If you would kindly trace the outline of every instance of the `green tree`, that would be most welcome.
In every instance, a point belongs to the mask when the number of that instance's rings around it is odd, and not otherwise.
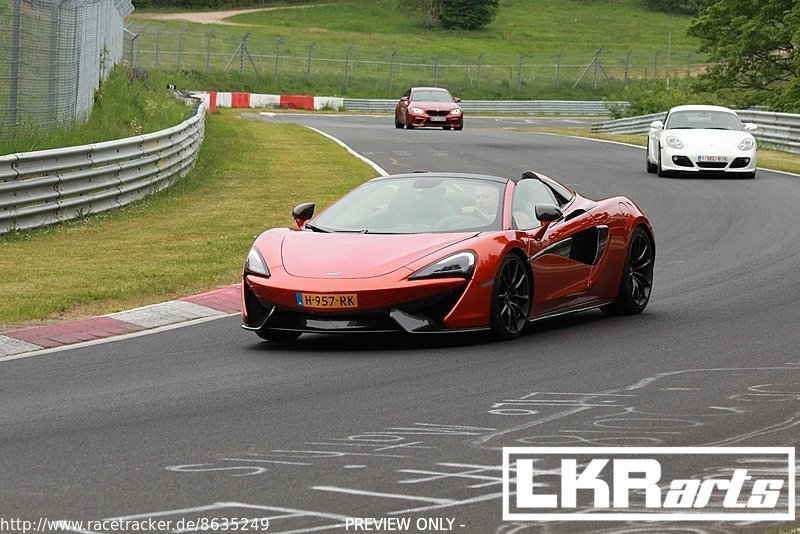
[[[490,23],[496,15],[499,8],[499,0],[442,0],[442,9],[439,18],[440,26],[446,29],[459,29],[474,30],[482,28]]]
[[[796,0],[721,0],[711,5],[691,23],[687,33],[702,40],[700,51],[707,53],[713,65],[701,78],[701,83],[711,90],[730,89],[749,92],[752,101],[770,104],[776,109],[793,110],[800,108],[800,102],[790,96],[800,94],[798,75],[800,71],[800,54],[797,47],[800,42],[800,3]]]
[[[708,4],[709,0],[645,0],[645,5],[652,10],[664,12],[692,15],[698,15]]]

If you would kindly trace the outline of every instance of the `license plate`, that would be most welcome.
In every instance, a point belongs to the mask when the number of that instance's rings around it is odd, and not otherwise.
[[[298,292],[296,295],[296,302],[299,307],[308,308],[335,309],[358,308],[357,294],[348,293],[338,294],[327,294],[305,293]]]
[[[433,122],[444,122],[446,121],[446,117],[434,116],[432,117],[430,117],[430,121]]]
[[[728,160],[727,156],[705,156],[701,155],[697,157],[697,162],[727,162]]]

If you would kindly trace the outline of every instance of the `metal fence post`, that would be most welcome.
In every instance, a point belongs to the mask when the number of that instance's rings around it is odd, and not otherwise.
[[[345,62],[344,83],[344,88],[347,89],[349,78],[349,67],[350,55],[355,45],[350,45],[346,52]]]
[[[214,35],[214,31],[209,31],[206,35],[207,39],[206,56],[206,64],[205,66],[207,71],[209,70],[210,66],[211,44],[211,41]]]
[[[556,59],[555,83],[556,87],[560,89],[561,75],[560,77],[561,71],[561,62],[562,52],[559,52]]]
[[[654,79],[658,77],[658,59],[660,52],[660,50],[655,52],[654,66],[653,77]]]
[[[284,40],[283,38],[278,38],[276,42],[275,62],[274,71],[274,75],[276,79],[279,74],[280,47]]]
[[[310,79],[310,72],[311,66],[312,52],[315,46],[315,42],[312,42],[309,46],[306,67],[306,83],[308,83]]]
[[[629,82],[630,60],[630,56],[633,50],[629,49],[626,54],[625,67],[624,82],[626,86]]]
[[[179,31],[178,45],[177,60],[177,69],[181,69],[182,55],[183,35],[187,29],[182,27]]]
[[[438,82],[438,67],[439,57],[437,54],[434,59],[434,68],[433,85],[436,86]]]
[[[477,63],[477,85],[478,89],[480,89],[481,83],[481,72],[482,60],[485,54],[486,53],[481,53],[478,58]]]
[[[10,76],[9,123],[12,127],[16,127],[19,123],[19,109],[18,98],[19,94],[20,47],[21,23],[21,0],[13,0],[11,38],[11,71]]]
[[[392,90],[393,84],[393,74],[395,57],[397,53],[397,49],[396,51],[395,49],[391,55],[390,63],[389,76],[389,92],[393,91]]]
[[[60,3],[55,3],[51,6],[50,13],[50,28],[48,78],[47,114],[52,124],[58,122],[57,107],[57,101],[56,94],[58,90],[58,44],[60,29]]]

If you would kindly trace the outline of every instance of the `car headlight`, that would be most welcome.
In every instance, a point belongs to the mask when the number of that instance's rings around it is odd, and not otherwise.
[[[468,278],[473,274],[476,259],[475,254],[470,251],[462,251],[430,264],[410,276],[409,279],[415,279],[445,277],[461,277]]]
[[[415,114],[423,114],[424,112],[424,110],[420,108],[413,107],[408,109]]]
[[[269,277],[270,275],[269,271],[259,251],[254,247],[252,247],[249,252],[244,264],[243,272],[246,274],[251,273]]]
[[[744,138],[740,141],[738,145],[738,149],[745,151],[753,149],[755,145],[755,142],[753,138],[748,136]]]
[[[460,108],[455,108],[448,113],[456,116],[461,115],[462,111]]]
[[[683,149],[684,145],[676,136],[672,135],[667,135],[665,139],[665,143],[671,148],[676,149]]]

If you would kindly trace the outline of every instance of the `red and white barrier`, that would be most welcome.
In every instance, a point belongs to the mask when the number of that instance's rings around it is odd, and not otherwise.
[[[343,107],[343,99],[335,97],[321,97],[298,95],[285,95],[259,94],[238,92],[190,91],[194,95],[203,99],[209,112],[216,111],[217,107],[234,108],[261,108],[265,107],[309,110],[332,109],[339,109]]]

